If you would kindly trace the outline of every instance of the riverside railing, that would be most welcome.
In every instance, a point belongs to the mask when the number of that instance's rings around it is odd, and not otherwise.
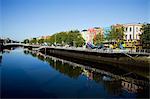
[[[47,48],[62,49],[70,50],[81,51],[93,52],[102,53],[111,53],[109,54],[118,53],[122,53],[137,54],[143,54],[150,55],[150,50],[149,49],[137,50],[128,50],[114,49],[90,49],[79,47],[75,48],[77,47],[66,47],[68,48],[57,46],[59,47],[46,46],[42,46],[39,48],[37,49],[39,50],[43,48]]]

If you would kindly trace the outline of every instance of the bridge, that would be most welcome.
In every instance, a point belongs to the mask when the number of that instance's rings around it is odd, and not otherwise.
[[[6,46],[26,46],[30,44],[17,43],[7,43],[3,45]]]
[[[33,45],[21,43],[7,43],[2,45],[5,47],[3,48],[8,47],[18,47],[19,46],[23,47],[27,47],[30,48],[28,47],[34,48],[38,48],[42,46],[40,45]]]

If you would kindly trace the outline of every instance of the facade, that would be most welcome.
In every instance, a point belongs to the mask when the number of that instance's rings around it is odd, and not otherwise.
[[[86,42],[87,44],[89,42],[93,44],[93,40],[96,35],[100,33],[102,37],[103,35],[104,37],[104,32],[103,28],[99,27],[93,27],[95,28],[90,28],[87,30],[82,30],[81,33],[82,36]]]
[[[140,36],[142,33],[141,29],[143,24],[114,24],[116,25],[112,25],[112,27],[119,28],[123,27],[124,29],[124,35],[123,39],[124,37],[124,42],[126,46],[125,45],[126,49],[132,49],[130,50],[134,49],[132,50],[138,49],[142,49],[142,45],[140,40]]]
[[[81,34],[86,43],[87,43],[88,36],[85,34],[90,34],[87,32],[89,31],[85,29],[81,31]]]
[[[123,24],[124,28],[124,34],[125,36],[124,37],[126,45],[126,48],[131,49],[142,49],[142,45],[140,40],[140,36],[142,33],[141,29],[143,24]]]
[[[47,39],[51,36],[41,36],[36,38],[37,40],[42,39]]]
[[[126,82],[128,81],[122,81],[121,83],[122,89],[123,89],[129,92],[136,93],[141,90],[142,90],[144,89],[140,86],[135,85],[137,84]]]
[[[47,39],[51,36],[44,36],[40,37],[43,39]]]
[[[96,30],[96,35],[100,33],[103,37],[104,33],[104,29],[100,27],[94,27],[95,32]]]
[[[142,26],[142,24],[123,24],[124,28],[125,38],[127,41],[130,40],[140,40],[140,35],[142,34],[141,30]]]

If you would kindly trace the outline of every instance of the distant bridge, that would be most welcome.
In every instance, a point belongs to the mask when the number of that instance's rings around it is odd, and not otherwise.
[[[13,47],[20,46],[27,47],[30,48],[28,47],[35,48],[40,48],[42,46],[40,45],[33,45],[20,43],[7,43],[2,46],[7,47]]]
[[[17,43],[8,43],[4,44],[4,46],[28,46],[29,44]]]

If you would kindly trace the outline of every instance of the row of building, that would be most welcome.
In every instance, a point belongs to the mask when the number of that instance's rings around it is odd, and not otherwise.
[[[112,27],[119,28],[124,27],[124,35],[123,39],[124,37],[124,42],[126,46],[125,47],[125,48],[130,49],[142,49],[142,45],[140,39],[140,35],[142,34],[142,30],[141,29],[143,24],[139,24],[141,23],[137,24],[116,24],[112,25]],[[94,35],[97,35],[99,32],[100,34],[103,38],[106,34],[105,30],[106,32],[106,30],[100,27],[95,27],[90,29],[84,30],[82,30],[81,33],[83,37],[86,41],[86,43],[88,42],[92,42],[93,44]],[[115,41],[104,41],[105,44],[112,43],[110,44],[114,44],[117,42]]]
[[[142,34],[142,30],[141,29],[143,25],[144,24],[137,23],[139,24],[115,24],[110,27],[120,28],[123,27],[124,29],[124,35],[123,40],[124,38],[125,48],[128,49],[142,49],[142,43],[141,45],[140,35]],[[101,37],[105,37],[106,36],[108,32],[105,32],[110,30],[110,28],[105,29],[107,28],[98,27],[94,27],[94,28],[85,29],[81,31],[81,34],[84,39],[85,39],[86,43],[90,42],[93,43],[95,42],[93,42],[95,35],[100,34]],[[113,40],[109,41],[104,41],[103,43],[107,46],[111,45],[109,44],[115,45],[117,41]],[[42,36],[40,37],[36,38],[38,39],[46,39],[50,37],[51,36]]]

